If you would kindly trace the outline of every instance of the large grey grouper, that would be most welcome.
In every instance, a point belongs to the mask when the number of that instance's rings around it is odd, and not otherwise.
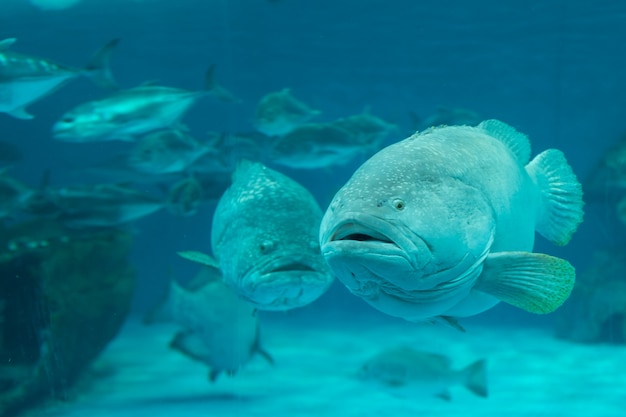
[[[443,319],[454,324],[453,318],[478,314],[503,301],[533,313],[548,313],[559,307],[570,294],[575,280],[575,269],[565,260],[532,251],[536,231],[555,244],[567,244],[583,218],[582,189],[563,154],[555,149],[546,150],[530,161],[530,144],[526,136],[500,121],[488,119],[477,126],[442,126],[423,131],[381,150],[361,166],[335,196],[322,221],[320,235],[322,253],[334,273],[352,292],[383,312],[412,321]]]

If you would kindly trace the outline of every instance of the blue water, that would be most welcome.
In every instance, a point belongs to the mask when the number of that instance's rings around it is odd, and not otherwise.
[[[201,100],[183,119],[193,132],[250,130],[255,105],[264,94],[287,87],[314,108],[322,109],[325,122],[367,109],[401,128],[389,143],[411,134],[410,111],[427,117],[440,105],[470,108],[487,118],[499,118],[530,136],[534,154],[552,146],[563,150],[577,175],[583,179],[606,150],[624,133],[626,108],[626,3],[611,0],[583,1],[551,0],[472,1],[352,0],[279,1],[247,0],[156,0],[140,2],[121,0],[85,0],[72,8],[56,11],[41,11],[24,0],[4,0],[0,10],[0,38],[17,37],[15,50],[79,67],[110,38],[122,39],[112,59],[112,70],[121,86],[128,88],[149,80],[192,90],[201,88],[205,69],[216,63],[216,78],[243,101],[238,104],[224,104],[210,98]],[[24,122],[0,113],[0,139],[17,144],[26,158],[10,172],[16,177],[34,186],[48,168],[54,185],[76,182],[75,171],[119,153],[124,145],[117,143],[76,144],[53,141],[49,129],[64,111],[80,103],[99,98],[105,93],[85,79],[78,79],[30,107],[36,119]],[[141,313],[154,303],[169,281],[168,268],[181,278],[191,275],[196,268],[173,255],[177,250],[209,248],[212,205],[205,205],[197,215],[185,219],[161,212],[136,222],[133,258],[139,277],[133,310]],[[538,237],[535,251],[565,257],[581,271],[589,265],[590,254],[600,247],[622,242],[624,232],[616,227],[602,204],[587,204],[585,221],[568,246],[558,248]],[[280,169],[313,191],[323,209],[364,159],[329,170],[303,171]],[[314,317],[316,311],[334,310],[348,317],[371,309],[336,282],[327,295],[299,315]],[[513,323],[520,326],[551,326],[551,317],[538,317],[501,305],[473,320],[483,323]]]

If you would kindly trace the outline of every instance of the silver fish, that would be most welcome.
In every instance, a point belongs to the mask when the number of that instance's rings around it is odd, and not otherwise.
[[[191,216],[196,214],[202,201],[204,200],[205,196],[203,185],[195,176],[191,176],[178,181],[171,185],[168,191],[167,203],[166,207],[172,214],[182,216]]]
[[[118,141],[134,141],[137,136],[156,130],[177,127],[180,120],[190,107],[200,98],[212,94],[223,100],[232,101],[236,100],[231,94],[215,83],[213,76],[215,66],[211,66],[205,76],[205,89],[201,91],[191,91],[148,83],[130,89],[117,92],[103,99],[84,103],[65,113],[54,125],[52,129],[53,136],[56,140],[71,142]]]
[[[122,225],[156,212],[164,207],[164,202],[160,199],[128,187],[116,184],[99,184],[95,185],[63,187],[54,189],[48,188],[40,192],[36,197],[38,210],[37,215],[44,217],[54,217],[67,226],[72,228],[111,227]],[[47,213],[41,208],[46,207]]]
[[[26,107],[60,88],[71,80],[80,76],[88,76],[98,84],[107,88],[115,88],[115,83],[109,69],[109,60],[113,49],[118,43],[117,39],[110,41],[94,55],[86,67],[81,69],[62,65],[43,58],[15,53],[9,49],[16,41],[15,37],[0,41],[0,111],[20,119],[30,119],[34,117],[26,111]]]
[[[309,304],[322,295],[332,283],[333,278],[323,260],[316,238],[322,213],[316,201],[309,191],[293,180],[259,163],[242,161],[233,176],[233,183],[224,193],[217,205],[213,219],[211,234],[211,245],[216,261],[206,255],[196,252],[185,252],[180,254],[190,260],[211,265],[218,265],[223,274],[225,282],[235,289],[238,294],[261,310],[287,310]]]
[[[258,131],[268,136],[281,136],[288,133],[297,127],[302,125],[321,113],[320,111],[311,108],[304,103],[296,99],[291,93],[290,89],[286,88],[280,91],[267,94],[258,103],[255,113],[253,124]]]
[[[410,398],[420,397],[420,395],[435,396],[448,400],[450,399],[449,388],[456,385],[462,385],[480,397],[487,397],[488,393],[487,385],[486,360],[479,360],[460,370],[454,370],[448,357],[432,353],[418,351],[409,347],[403,346],[382,351],[365,362],[359,371],[358,376],[361,380],[373,382],[393,394]]]
[[[201,143],[185,131],[180,129],[168,129],[154,132],[140,138],[129,152],[128,159],[128,165],[135,170],[142,172],[156,175],[181,172],[186,170],[198,159],[204,155],[212,151],[211,144]]]
[[[333,199],[321,223],[320,240],[323,255],[335,274],[352,292],[383,312],[412,321],[442,318],[453,323],[453,318],[478,314],[503,301],[533,313],[548,313],[559,307],[570,294],[575,278],[574,268],[565,260],[532,251],[536,231],[555,244],[566,245],[583,219],[582,188],[560,150],[551,149],[543,152],[530,161],[530,144],[527,137],[506,124],[496,120],[487,120],[476,127],[452,126],[429,129],[383,149],[363,164]]]
[[[144,319],[146,324],[170,320],[180,326],[182,330],[175,335],[169,346],[210,367],[209,379],[214,382],[221,372],[234,376],[257,352],[273,364],[273,358],[261,347],[258,315],[252,305],[239,298],[222,280],[218,270],[206,268],[192,281],[190,288],[183,288],[175,282],[171,283],[166,299]]]
[[[395,127],[374,116],[367,114],[363,114],[340,119],[330,123],[305,124],[296,128],[278,139],[272,144],[269,159],[274,163],[297,169],[315,169],[324,168],[329,166],[346,164],[359,155],[370,155],[380,148],[382,142]]]

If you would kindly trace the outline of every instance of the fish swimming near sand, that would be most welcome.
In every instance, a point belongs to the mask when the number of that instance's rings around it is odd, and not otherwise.
[[[422,396],[436,396],[446,400],[451,400],[449,388],[458,385],[463,386],[476,395],[482,397],[488,397],[486,365],[486,360],[479,360],[459,370],[452,369],[451,359],[443,355],[418,351],[409,347],[402,346],[385,350],[372,357],[363,364],[357,375],[361,380],[375,383],[392,394],[404,397],[411,398]]]
[[[313,109],[292,95],[290,89],[286,88],[280,91],[267,94],[260,100],[257,106],[253,123],[256,129],[260,132],[268,136],[281,136],[286,134],[309,121],[322,112]]]
[[[261,347],[258,315],[251,304],[239,298],[222,280],[219,270],[204,268],[186,289],[175,282],[171,282],[170,289],[164,301],[144,319],[144,323],[149,324],[157,322],[172,321],[182,328],[170,341],[170,346],[193,359],[205,364],[210,368],[209,379],[214,382],[221,373],[233,376],[257,353],[273,364],[273,358]]]
[[[26,107],[60,88],[71,80],[81,76],[87,76],[99,85],[108,88],[115,88],[116,84],[111,74],[109,67],[110,54],[118,43],[117,39],[111,40],[93,56],[89,63],[83,68],[75,68],[59,64],[47,59],[16,53],[10,49],[16,41],[15,37],[0,41],[0,112],[6,113],[18,119],[30,119],[34,117],[26,111]]]
[[[205,88],[200,91],[192,91],[148,83],[126,90],[122,90],[102,99],[84,103],[65,113],[54,125],[52,129],[53,136],[56,140],[70,142],[123,141],[134,141],[138,136],[155,130],[179,127],[180,120],[183,116],[197,100],[208,95],[215,95],[220,99],[233,102],[237,100],[233,96],[215,82],[213,75],[215,66],[210,66],[205,75]]]
[[[443,319],[454,324],[454,318],[478,314],[502,301],[530,312],[541,314],[552,312],[566,300],[575,284],[574,267],[564,259],[532,252],[536,231],[558,246],[567,244],[583,218],[582,188],[562,152],[554,149],[545,150],[530,161],[531,150],[528,138],[503,122],[488,119],[477,126],[451,126],[428,129],[383,149],[366,161],[337,193],[326,212],[320,228],[320,243],[323,255],[334,273],[352,292],[385,313],[412,321]]]
[[[238,294],[261,310],[287,310],[309,304],[325,293],[333,279],[321,255],[317,237],[322,213],[315,199],[307,189],[290,178],[261,164],[243,160],[234,173],[232,185],[224,192],[215,210],[211,231],[211,247],[215,259],[198,252],[181,252],[182,257],[208,265],[218,265],[223,274],[224,279]]]

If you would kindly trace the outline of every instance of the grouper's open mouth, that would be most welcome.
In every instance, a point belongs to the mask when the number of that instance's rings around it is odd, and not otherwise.
[[[349,213],[334,227],[328,230],[322,237],[321,241],[322,251],[325,256],[334,251],[342,248],[353,253],[363,253],[368,252],[390,256],[401,257],[414,266],[418,265],[412,254],[416,253],[416,244],[410,237],[410,232],[400,225],[392,224],[386,220],[373,216],[356,213]]]
[[[254,304],[260,309],[277,311],[286,310],[307,305],[321,296],[328,289],[334,278],[321,258],[317,259],[299,255],[273,258],[267,262],[257,266],[244,276],[241,288],[244,297]]]
[[[352,222],[346,222],[336,229],[333,235],[331,236],[330,241],[359,241],[363,242],[368,241],[376,241],[376,242],[393,244],[397,246],[392,239],[378,231],[364,225]]]

